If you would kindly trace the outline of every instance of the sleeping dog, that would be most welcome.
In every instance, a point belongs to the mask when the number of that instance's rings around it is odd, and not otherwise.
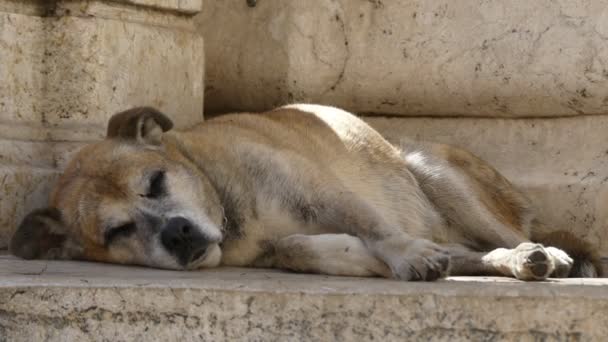
[[[537,220],[530,201],[486,162],[463,150],[443,144],[407,143],[396,147],[356,116],[337,108],[314,105],[292,105],[257,114],[241,113],[217,117],[183,132],[171,131],[173,124],[166,115],[150,107],[135,108],[113,115],[108,125],[106,139],[83,148],[70,162],[51,193],[49,208],[36,210],[26,216],[11,240],[10,251],[21,258],[76,259],[184,270],[221,266],[268,267],[303,272],[350,276],[378,276],[407,280],[433,280],[450,275],[500,275],[525,280],[542,280],[548,277],[592,277],[601,275],[596,251],[568,232],[553,231]]]

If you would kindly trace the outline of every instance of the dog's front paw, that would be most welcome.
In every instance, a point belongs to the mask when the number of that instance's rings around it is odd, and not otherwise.
[[[515,248],[511,260],[511,267],[513,275],[518,279],[523,280],[545,280],[555,269],[554,257],[540,244],[531,243],[525,242],[527,243],[522,243]]]
[[[553,259],[555,267],[554,271],[551,275],[551,277],[562,278],[567,278],[572,268],[574,262],[572,258],[565,252],[557,248],[553,247],[545,247],[545,249],[548,253]]]
[[[450,257],[447,250],[428,240],[419,239],[408,242],[405,252],[405,257],[398,261],[394,267],[391,267],[394,277],[401,280],[414,281],[432,281],[447,276],[450,263]]]

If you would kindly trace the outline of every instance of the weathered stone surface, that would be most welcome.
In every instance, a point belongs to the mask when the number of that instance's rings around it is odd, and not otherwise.
[[[321,276],[248,269],[219,269],[196,272],[178,272],[73,262],[28,262],[0,256],[0,339],[14,341],[67,341],[178,340],[182,341],[217,340],[295,341],[308,340],[518,340],[602,340],[608,333],[608,301],[606,280],[587,280],[575,279],[534,283],[524,283],[504,278],[455,278],[433,283],[409,283],[390,280]]]
[[[608,116],[585,116],[583,117],[544,119],[510,119],[450,118],[435,119],[425,118],[365,118],[369,123],[395,144],[400,144],[412,139],[449,143],[469,150],[488,161],[515,184],[526,191],[538,208],[541,219],[555,229],[571,231],[597,246],[608,256],[608,171],[608,146],[605,142],[608,129]]]
[[[39,15],[48,14],[67,4],[73,4],[83,8],[99,3],[105,3],[106,6],[111,6],[119,4],[135,5],[140,7],[139,10],[146,8],[160,12],[168,10],[182,14],[190,15],[198,13],[202,7],[202,0],[109,0],[17,0],[2,0],[0,3],[0,11],[6,11],[24,13],[28,13],[34,15]]]
[[[419,1],[379,0],[368,1],[332,0],[290,1],[258,1],[255,7],[248,7],[245,1],[219,1],[207,0],[199,17],[199,26],[205,37],[207,62],[206,107],[209,112],[236,110],[260,110],[291,102],[310,102],[337,105],[357,112],[401,115],[484,116],[557,116],[606,113],[608,109],[608,44],[608,2],[593,0],[573,1],[481,0],[449,1],[445,0]]]
[[[63,15],[57,17],[41,18],[5,13],[4,30],[8,46],[2,59],[13,62],[5,67],[10,81],[2,84],[10,90],[1,92],[6,109],[2,118],[7,121],[45,123],[52,126],[98,125],[103,128],[110,115],[129,106],[148,104],[156,106],[171,114],[179,128],[201,121],[203,98],[203,52],[202,39],[197,34],[182,27],[159,26],[157,20],[146,26],[145,16],[139,17],[139,22],[122,21],[112,15],[122,15],[111,6],[97,1],[83,8],[81,3],[68,3],[56,10]],[[177,23],[183,19],[172,15]],[[155,14],[150,16],[151,20],[159,17]],[[103,13],[103,17],[94,16]]]
[[[167,9],[174,10],[185,13],[192,14],[196,13],[200,11],[202,7],[202,0],[122,0],[122,2],[130,3],[143,6],[148,6],[159,9]]]
[[[195,31],[191,16],[179,12],[194,12],[201,1],[59,1],[55,2],[0,0],[0,129],[0,169],[7,185],[0,189],[0,249],[6,247],[8,236],[27,211],[46,202],[46,192],[31,189],[48,189],[57,172],[64,164],[67,157],[85,143],[103,137],[107,120],[116,112],[137,105],[153,105],[170,114],[178,128],[186,127],[203,120],[203,92],[204,58],[202,37]]]
[[[0,3],[0,12],[18,13],[31,15],[38,16],[42,16],[46,14],[49,7],[49,2],[45,0],[2,0]]]

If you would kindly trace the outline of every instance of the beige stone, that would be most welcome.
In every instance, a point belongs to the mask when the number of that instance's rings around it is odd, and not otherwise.
[[[366,118],[369,123],[395,144],[401,144],[411,139],[449,143],[469,150],[488,161],[529,195],[538,208],[541,219],[555,229],[571,231],[602,249],[604,255],[608,256],[608,209],[608,146],[605,142],[608,129],[608,116],[585,116],[580,117],[545,119],[532,119],[428,118]]]
[[[573,279],[545,282],[526,283],[504,278],[454,278],[432,283],[409,283],[390,280],[323,276],[250,269],[216,269],[194,272],[179,272],[76,262],[28,262],[0,256],[0,339],[14,341],[151,341],[249,340],[258,341],[344,341],[367,340],[393,341],[414,340],[452,341],[456,340],[559,341],[567,340],[602,341],[608,334],[608,311],[607,281]]]
[[[130,3],[142,6],[148,6],[159,9],[165,9],[174,10],[185,13],[190,14],[196,14],[201,10],[202,6],[202,0],[122,0],[123,2]]]
[[[59,1],[53,4],[42,1],[24,1],[0,0],[0,80],[0,170],[4,188],[0,187],[0,248],[6,247],[9,235],[26,212],[37,206],[46,205],[46,197],[50,184],[69,156],[85,143],[102,138],[105,133],[105,126],[111,114],[132,106],[152,105],[170,114],[179,129],[203,120],[203,94],[204,60],[202,37],[196,32],[190,15],[200,9],[200,1]]]
[[[336,105],[356,112],[401,115],[484,116],[518,117],[525,116],[558,116],[606,113],[608,108],[608,47],[605,43],[608,33],[608,2],[595,0],[569,1],[432,0],[423,1],[375,0],[371,1],[329,0],[291,1],[257,1],[256,7],[248,7],[245,1],[220,1],[206,0],[198,19],[199,27],[206,40],[207,80],[207,108],[209,112],[268,109],[279,104],[302,101]]]

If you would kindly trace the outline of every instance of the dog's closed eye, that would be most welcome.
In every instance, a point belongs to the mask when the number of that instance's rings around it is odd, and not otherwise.
[[[136,228],[136,224],[133,222],[129,222],[109,229],[105,232],[104,240],[106,247],[119,237],[125,237],[130,235],[135,232]]]
[[[143,196],[152,199],[156,199],[162,196],[165,192],[165,171],[157,171],[153,173],[152,177],[150,177],[150,181],[147,193]]]

